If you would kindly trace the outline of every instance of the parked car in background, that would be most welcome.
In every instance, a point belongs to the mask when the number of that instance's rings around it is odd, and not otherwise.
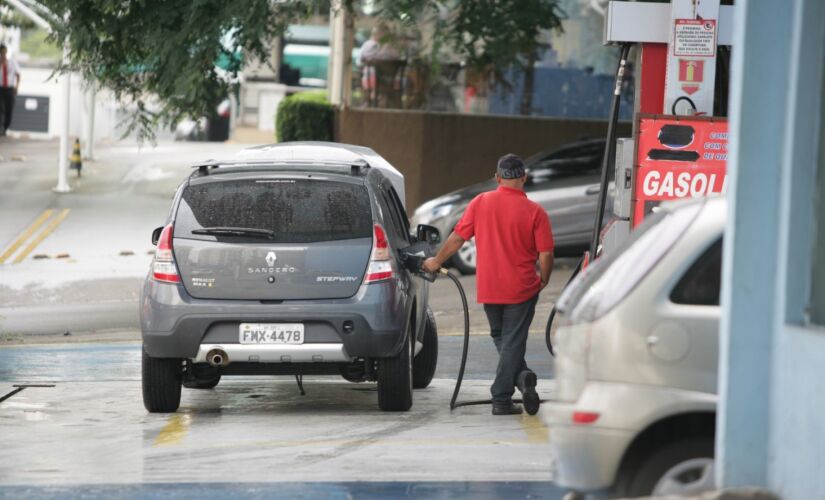
[[[377,381],[378,406],[384,411],[407,411],[413,403],[413,389],[427,387],[435,372],[438,346],[434,318],[428,306],[428,282],[401,265],[401,251],[419,242],[437,241],[436,229],[422,227],[412,236],[404,206],[403,176],[369,148],[329,143],[286,143],[243,150],[235,159],[202,163],[178,188],[167,221],[152,234],[157,250],[141,294],[142,380],[144,406],[151,412],[173,412],[179,407],[182,386],[194,389],[212,389],[227,375],[295,375],[300,387],[302,375],[340,374],[349,381]]]
[[[581,492],[608,491],[619,496],[690,494],[714,488],[713,464],[717,393],[719,302],[723,229],[726,217],[725,199],[713,198],[664,205],[641,224],[622,248],[595,261],[564,292],[557,302],[559,326],[555,335],[558,400],[544,405],[550,429],[556,483]]]
[[[556,256],[578,256],[589,246],[595,219],[600,183],[601,164],[605,148],[605,139],[593,139],[574,142],[559,148],[539,153],[525,160],[528,175],[528,179],[525,189],[529,198],[543,206],[550,217],[556,245]],[[411,225],[426,224],[436,226],[445,237],[450,233],[461,217],[470,201],[478,194],[496,189],[496,181],[492,178],[495,169],[491,167],[491,179],[438,197],[423,204],[414,213]],[[474,274],[476,267],[476,250],[472,239],[454,255],[448,264],[465,274]],[[611,211],[612,200],[608,198],[606,210]]]

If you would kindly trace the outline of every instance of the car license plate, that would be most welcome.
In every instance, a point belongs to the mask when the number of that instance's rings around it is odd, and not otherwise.
[[[276,324],[264,323],[241,323],[239,329],[239,342],[242,344],[303,344],[304,340],[304,325],[299,323],[294,324],[274,323]]]

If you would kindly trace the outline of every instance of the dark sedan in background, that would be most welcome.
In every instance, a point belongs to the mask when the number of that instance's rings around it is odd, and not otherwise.
[[[605,148],[605,139],[589,139],[571,143],[555,149],[541,152],[525,160],[528,174],[528,180],[525,189],[529,198],[543,206],[550,218],[556,245],[555,256],[578,256],[589,246],[596,214],[599,189],[601,163]],[[415,212],[412,218],[412,228],[422,223],[436,226],[445,238],[453,229],[471,200],[479,194],[497,188],[491,171],[491,179],[441,196],[422,204]],[[474,274],[476,265],[476,250],[474,242],[470,241],[451,259],[450,264],[464,274]],[[608,197],[606,211],[610,214],[613,198]]]

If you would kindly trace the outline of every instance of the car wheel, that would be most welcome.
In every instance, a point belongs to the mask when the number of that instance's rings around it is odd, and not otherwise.
[[[452,266],[458,270],[462,275],[471,275],[476,273],[477,254],[475,240],[471,238],[469,241],[465,242],[459,250],[452,256],[451,261]]]
[[[181,397],[182,365],[181,359],[173,358],[152,358],[143,349],[142,354],[142,387],[144,406],[151,413],[163,413],[174,412],[178,409]]]
[[[438,354],[438,339],[437,328],[433,312],[428,306],[426,310],[423,339],[423,346],[420,352],[415,356],[413,364],[413,388],[418,389],[426,388],[431,382],[436,370]]]
[[[413,387],[413,338],[411,325],[409,321],[405,335],[405,343],[400,353],[394,357],[379,359],[377,387],[379,408],[383,411],[407,411],[412,407]]]
[[[698,437],[670,443],[646,456],[630,482],[626,493],[633,496],[690,495],[715,489],[713,466],[714,446],[713,439],[709,437]]]

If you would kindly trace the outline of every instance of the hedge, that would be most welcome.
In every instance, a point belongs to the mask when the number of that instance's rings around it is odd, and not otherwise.
[[[327,100],[324,91],[299,92],[282,100],[278,107],[276,117],[276,133],[278,142],[297,141],[333,141],[334,119],[334,110]]]

